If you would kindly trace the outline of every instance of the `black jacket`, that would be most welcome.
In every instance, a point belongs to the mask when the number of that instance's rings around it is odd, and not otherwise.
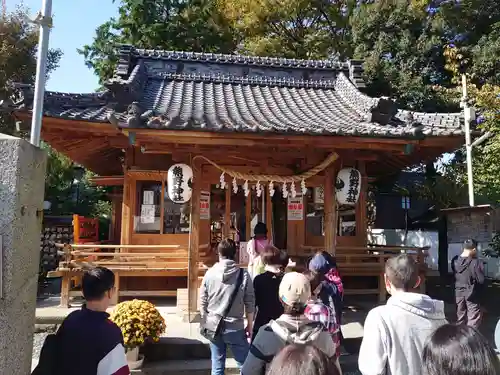
[[[281,282],[282,276],[269,271],[267,271],[257,276],[256,276],[253,282],[255,295],[255,303],[257,310],[256,317],[255,317],[253,337],[254,338],[261,327],[273,320],[278,318],[283,314],[284,310],[279,298],[279,286]]]
[[[476,258],[457,256],[452,259],[452,268],[455,279],[455,294],[457,298],[465,298],[471,301],[477,300],[480,296],[485,279],[484,271],[482,262]]]

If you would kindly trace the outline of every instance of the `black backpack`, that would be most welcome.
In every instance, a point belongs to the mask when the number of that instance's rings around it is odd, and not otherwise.
[[[33,369],[32,375],[57,375],[58,351],[59,353],[58,344],[58,338],[57,334],[51,334],[46,337],[43,345],[41,350],[38,364],[34,370]]]

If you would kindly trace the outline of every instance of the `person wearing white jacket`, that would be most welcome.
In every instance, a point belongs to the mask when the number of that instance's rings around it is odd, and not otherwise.
[[[425,342],[435,329],[447,323],[444,311],[444,302],[435,300],[426,295],[410,292],[419,286],[418,266],[411,256],[404,254],[387,260],[385,270],[385,280],[387,291],[391,296],[385,305],[376,307],[370,311],[365,321],[363,338],[358,359],[359,370],[364,375],[422,375],[422,355]]]

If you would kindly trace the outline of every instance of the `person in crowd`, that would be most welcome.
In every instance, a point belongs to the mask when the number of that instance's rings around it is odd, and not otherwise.
[[[312,321],[318,321],[322,323],[325,329],[331,336],[336,348],[336,354],[338,358],[340,355],[340,325],[338,322],[335,308],[323,303],[320,297],[321,290],[323,286],[322,281],[324,275],[308,270],[304,272],[304,273],[310,282],[312,294],[311,298],[307,305],[305,312],[305,316]]]
[[[385,285],[388,292],[391,296],[385,305],[376,307],[369,312],[364,325],[364,333],[358,359],[359,371],[364,375],[396,374],[415,375],[421,375],[422,367],[422,355],[425,342],[435,329],[447,323],[444,312],[444,302],[431,299],[425,295],[411,292],[420,285],[420,278],[418,274],[418,266],[415,261],[410,255],[403,254],[387,260],[385,268]]]
[[[267,375],[340,375],[339,369],[329,359],[323,352],[312,345],[293,344],[286,347],[274,358],[270,365]]]
[[[317,274],[321,277],[321,287],[318,296],[321,299],[322,303],[335,311],[338,324],[340,326],[342,321],[343,301],[344,290],[342,280],[340,276],[334,256],[325,251],[320,251],[313,257],[309,263],[309,270]],[[343,343],[343,335],[340,327],[339,335],[341,346]],[[342,355],[349,354],[341,347],[340,351]]]
[[[230,239],[224,239],[219,243],[218,248],[219,261],[205,273],[200,290],[200,303],[201,329],[207,332],[213,332],[210,345],[212,364],[212,375],[221,375],[225,373],[226,351],[229,346],[237,363],[240,367],[246,359],[249,347],[247,336],[252,333],[252,327],[254,316],[255,302],[254,291],[252,281],[247,271],[238,267],[235,261],[236,251],[236,246],[234,241]],[[247,320],[247,324],[245,332],[245,315]],[[234,288],[238,288],[236,293],[233,294]],[[226,312],[228,305],[230,310]]]
[[[483,336],[474,328],[464,325],[456,325],[448,324],[440,327],[431,335],[424,348],[423,353],[423,375],[500,375],[500,361],[493,348]]]
[[[312,344],[320,350],[334,363],[340,368],[338,361],[335,361],[335,346],[330,336],[321,323],[312,321],[306,318],[304,314],[307,303],[311,296],[310,282],[305,275],[295,272],[291,272],[284,275],[279,287],[279,296],[284,308],[284,313],[277,320],[273,320],[265,326],[261,327],[252,344],[247,358],[241,370],[241,375],[260,375],[264,374],[275,355],[288,345],[293,344]]]
[[[289,258],[287,253],[276,248],[276,247],[269,245],[264,251],[261,256],[265,267],[265,272],[255,277],[254,282],[254,286],[256,306],[256,315],[253,330],[252,340],[254,339],[260,327],[270,322],[271,320],[279,318],[283,313],[283,305],[280,303],[278,290],[285,270],[289,262]]]
[[[455,294],[457,310],[457,324],[467,324],[478,329],[482,319],[482,310],[480,304],[481,294],[485,280],[483,265],[481,261],[477,259],[477,243],[474,239],[469,239],[464,242],[463,248],[463,252],[452,259],[451,264],[455,280]]]
[[[252,278],[255,278],[258,274],[263,273],[265,268],[260,255],[265,250],[267,246],[271,245],[270,241],[269,241],[267,236],[268,232],[266,225],[262,222],[258,222],[254,229],[254,236],[247,244],[247,251],[249,259],[248,264],[248,270]]]
[[[88,271],[83,275],[82,282],[83,295],[86,302],[81,309],[73,312],[68,315],[55,335],[51,339],[51,349],[43,348],[39,365],[32,374],[75,375],[126,375],[130,374],[126,358],[122,333],[119,327],[109,320],[109,316],[106,312],[114,295],[115,277],[112,271],[103,267],[97,267]]]

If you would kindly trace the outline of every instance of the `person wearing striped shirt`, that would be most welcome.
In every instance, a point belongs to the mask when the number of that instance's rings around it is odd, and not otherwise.
[[[126,358],[122,332],[118,326],[110,320],[106,311],[115,292],[115,277],[112,271],[103,267],[97,267],[85,273],[82,280],[83,293],[86,303],[80,310],[75,311],[68,315],[55,335],[47,337],[42,350],[39,365],[33,374],[68,375],[129,375],[130,373]]]

